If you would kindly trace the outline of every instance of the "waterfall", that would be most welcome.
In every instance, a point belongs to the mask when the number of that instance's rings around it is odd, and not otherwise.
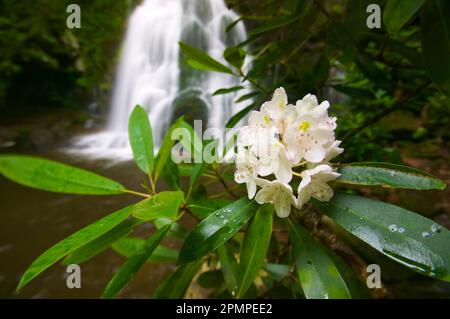
[[[227,74],[194,70],[183,62],[178,42],[182,41],[199,48],[224,63],[222,55],[225,48],[240,43],[246,39],[245,26],[240,22],[227,33],[225,28],[239,17],[227,8],[223,0],[144,0],[131,14],[122,48],[120,62],[117,68],[110,106],[110,111],[106,129],[99,133],[75,138],[74,147],[78,152],[87,154],[95,158],[129,159],[131,155],[127,134],[129,114],[137,103],[147,110],[153,130],[155,144],[159,145],[160,141],[173,120],[184,114],[186,119],[201,119],[206,122],[204,126],[223,128],[227,120],[242,107],[234,105],[235,94],[210,96],[215,90],[239,85],[240,79]]]

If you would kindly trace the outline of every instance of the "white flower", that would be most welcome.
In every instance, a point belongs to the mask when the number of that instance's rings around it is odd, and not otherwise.
[[[284,89],[283,88],[279,88],[275,90],[272,98],[271,101],[265,102],[261,107],[261,111],[264,112],[268,113],[271,118],[275,120],[277,120],[283,118],[285,114],[285,112],[287,105],[287,96]]]
[[[265,102],[261,107],[261,112],[264,112],[269,115],[270,118],[276,127],[279,134],[283,134],[286,128],[292,124],[295,120],[297,118],[298,114],[294,106],[288,103],[286,94],[284,88],[279,88],[275,90],[271,101]]]
[[[255,198],[256,202],[260,204],[269,203],[273,204],[275,208],[277,214],[280,218],[284,218],[289,216],[291,209],[291,205],[295,204],[295,199],[292,188],[289,184],[283,183],[277,180],[269,181],[262,179],[257,180],[258,185],[262,187],[262,189],[258,191]]]
[[[260,152],[259,163],[257,170],[258,174],[262,176],[266,176],[274,174],[276,178],[282,182],[287,183],[291,182],[292,176],[292,163],[289,159],[284,145],[278,141],[273,141],[265,152]]]
[[[337,178],[341,175],[334,171],[331,166],[323,164],[324,165],[319,165],[311,169],[304,170],[301,174],[302,179],[298,188],[297,208],[301,208],[312,197],[320,201],[328,201],[332,198],[333,194],[333,189],[326,183]]]
[[[249,117],[249,125],[241,128],[238,135],[238,145],[243,146],[249,146],[254,144],[258,136],[262,136],[267,134],[269,138],[276,133],[275,130],[272,134],[273,126],[270,119],[270,115],[266,112],[252,111]]]
[[[269,203],[274,204],[278,217],[287,217],[290,213],[292,205],[300,208],[313,197],[322,201],[329,201],[333,195],[333,191],[326,182],[337,178],[341,174],[335,173],[328,162],[344,151],[339,146],[341,141],[335,141],[336,117],[330,117],[328,113],[329,104],[327,100],[319,104],[316,96],[309,94],[304,97],[294,105],[288,104],[287,96],[283,88],[277,88],[274,93],[272,99],[261,106],[260,111],[254,111],[250,114],[248,126],[241,128],[238,135],[238,152],[235,176],[235,182],[246,184],[249,199],[254,198],[260,204]],[[293,179],[293,166],[305,168],[300,175],[302,179],[298,188],[298,197],[296,198],[289,183]],[[269,181],[266,177],[275,175],[275,180]],[[262,188],[257,192],[257,186]]]
[[[298,163],[303,159],[315,163],[321,162],[325,158],[326,152],[324,145],[334,141],[334,134],[332,130],[322,129],[319,126],[314,120],[314,118],[304,116],[286,131],[283,137],[289,153],[295,164]]]
[[[326,153],[324,161],[327,162],[331,161],[333,159],[339,155],[344,151],[344,149],[339,147],[342,141],[338,140],[337,140],[332,143],[330,143],[324,146],[325,148]]]
[[[247,190],[248,194],[248,198],[251,199],[255,196],[256,190],[256,182],[255,180],[257,177],[256,169],[259,162],[252,152],[245,149],[239,146],[235,159],[237,171],[236,169],[234,176],[235,181],[239,184],[245,183]]]
[[[334,139],[334,130],[336,126],[336,118],[329,118],[327,111],[329,104],[326,100],[318,106],[317,98],[313,95],[309,94],[299,101],[298,100],[295,108],[298,114],[297,119],[287,128],[283,138],[289,153],[294,162],[297,163],[304,159],[310,162],[317,163],[323,161],[326,155],[325,145],[333,143]]]

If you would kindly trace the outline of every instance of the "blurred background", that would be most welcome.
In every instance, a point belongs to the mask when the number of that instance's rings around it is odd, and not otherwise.
[[[138,170],[128,161],[131,157],[126,135],[128,115],[136,103],[147,109],[158,142],[172,121],[182,115],[189,121],[200,118],[209,126],[224,127],[232,116],[243,110],[242,115],[261,105],[277,87],[284,86],[292,103],[310,92],[330,101],[332,114],[338,117],[337,138],[342,140],[345,151],[338,161],[384,161],[409,165],[431,173],[448,183],[450,179],[449,143],[450,105],[450,3],[444,0],[417,1],[418,8],[407,21],[398,22],[382,15],[387,1],[343,0],[79,0],[81,28],[68,28],[66,22],[71,13],[65,10],[74,1],[56,0],[17,1],[2,0],[0,7],[0,153],[24,153],[55,159],[89,169],[120,181],[128,187],[138,187],[141,182]],[[82,266],[82,288],[70,290],[65,285],[65,268],[54,266],[15,296],[14,290],[23,271],[43,251],[61,239],[102,216],[131,202],[127,196],[96,198],[45,193],[20,186],[0,177],[0,297],[51,298],[99,297],[109,279],[122,263],[122,258],[109,250]],[[361,251],[366,260],[381,263],[386,289],[379,297],[450,297],[450,285],[413,274],[390,263],[365,246]],[[385,200],[423,214],[450,229],[450,191],[416,191],[359,188],[365,195]],[[179,41],[195,46],[223,63],[230,62],[222,56],[226,48],[233,48],[243,59],[243,73],[237,76],[195,70],[188,65],[178,45]],[[121,297],[148,297],[166,275],[175,268],[170,264],[149,264],[122,293]],[[381,7],[380,28],[369,28],[367,6],[375,3]],[[218,89],[234,87],[228,94],[214,94]]]

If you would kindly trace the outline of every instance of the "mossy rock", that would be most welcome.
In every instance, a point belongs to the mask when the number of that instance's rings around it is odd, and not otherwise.
[[[173,112],[171,122],[175,121],[178,117],[184,116],[185,121],[193,126],[194,120],[203,120],[203,127],[207,127],[208,111],[208,106],[207,102],[201,96],[201,91],[198,89],[192,89],[181,93],[178,96],[173,102],[172,106]]]

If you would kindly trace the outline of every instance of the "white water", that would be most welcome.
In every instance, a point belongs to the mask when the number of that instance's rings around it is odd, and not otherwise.
[[[94,158],[112,158],[116,160],[129,159],[131,155],[127,134],[128,124],[128,116],[136,104],[140,104],[148,111],[156,146],[160,142],[163,135],[176,115],[173,107],[175,98],[184,92],[195,90],[200,92],[199,97],[207,107],[206,119],[209,127],[223,128],[227,120],[243,106],[233,104],[234,94],[220,95],[212,97],[211,93],[218,89],[239,85],[239,79],[229,75],[218,73],[197,71],[181,65],[178,41],[183,41],[207,51],[210,55],[223,62],[222,55],[226,47],[243,41],[247,37],[243,23],[239,23],[229,32],[225,33],[226,26],[237,19],[237,15],[226,7],[223,0],[145,0],[133,12],[129,19],[121,56],[115,78],[107,127],[103,132],[76,138],[73,149],[77,153],[86,154]],[[182,111],[189,114],[190,110],[187,105]]]

